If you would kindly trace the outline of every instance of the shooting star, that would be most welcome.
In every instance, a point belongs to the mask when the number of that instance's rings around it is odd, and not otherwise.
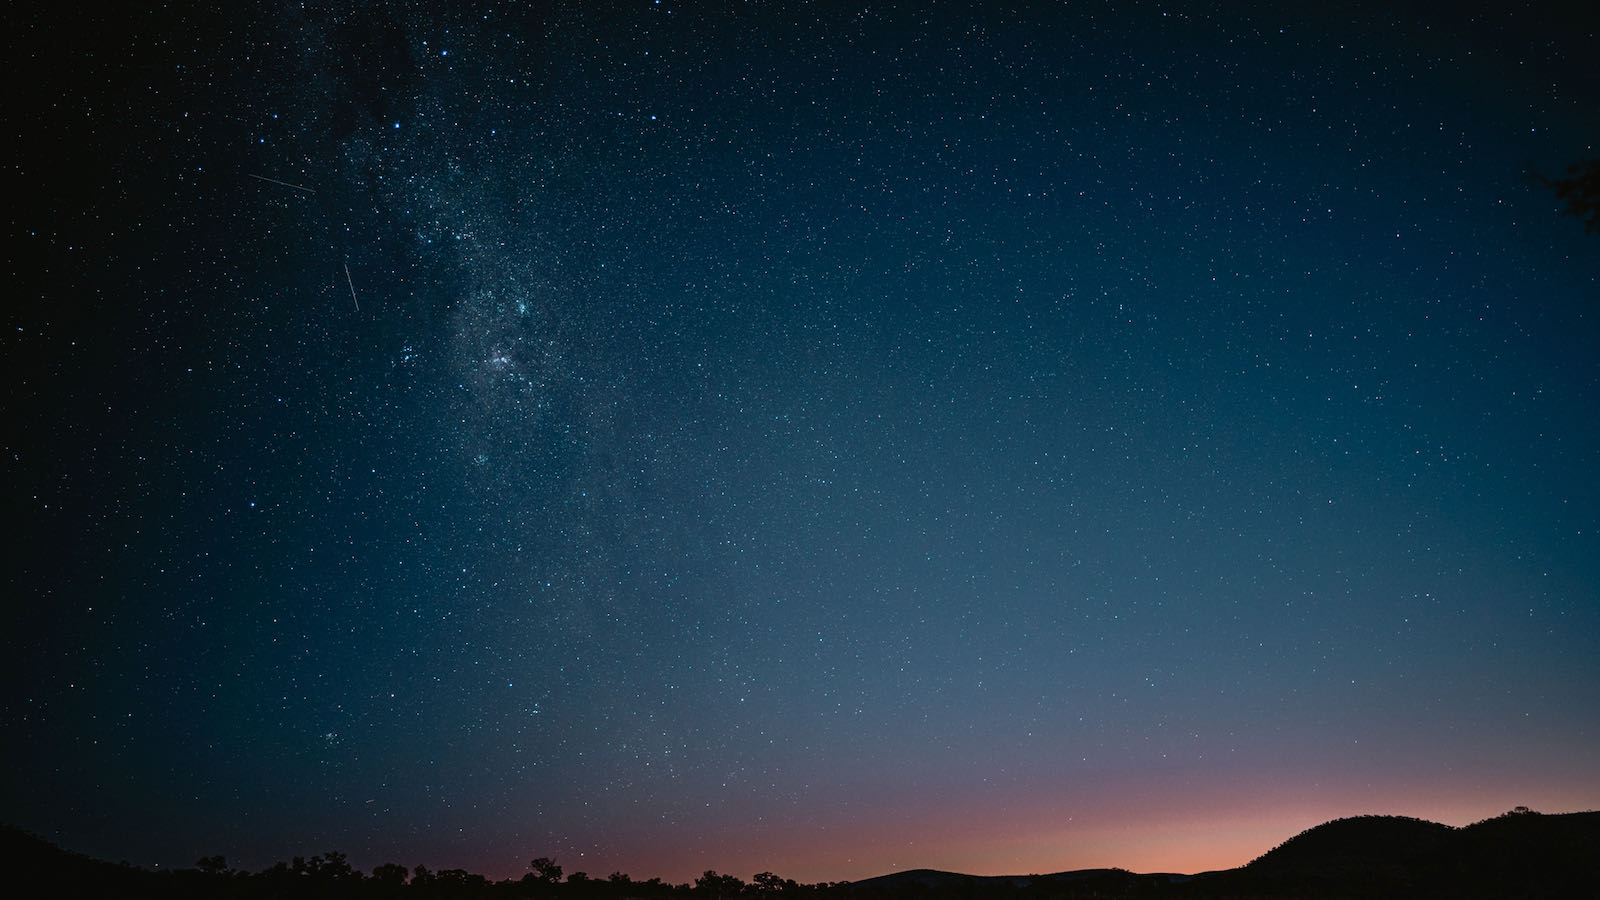
[[[315,194],[314,190],[304,186],[294,184],[268,177],[247,173],[243,173],[248,177],[261,181],[270,183],[282,186],[309,194]]]
[[[356,311],[360,312],[359,302],[356,296],[347,263],[343,263],[344,271],[346,275],[347,281]]]

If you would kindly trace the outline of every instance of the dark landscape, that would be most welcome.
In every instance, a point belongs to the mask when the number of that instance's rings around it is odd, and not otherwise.
[[[222,856],[199,859],[193,868],[160,872],[88,858],[9,826],[0,831],[0,862],[23,897],[265,898],[296,897],[560,898],[566,900],[763,897],[892,900],[899,898],[1048,898],[1149,897],[1204,898],[1378,897],[1533,898],[1591,897],[1600,881],[1600,811],[1547,815],[1520,807],[1505,814],[1461,828],[1408,817],[1371,815],[1334,820],[1303,832],[1240,868],[1194,874],[1135,873],[1115,868],[1026,875],[978,876],[920,868],[853,882],[802,884],[772,873],[759,873],[748,883],[737,876],[708,871],[691,884],[669,884],[656,877],[641,882],[619,872],[600,879],[581,872],[566,873],[550,858],[533,859],[525,876],[497,881],[460,869],[431,870],[388,863],[363,874],[338,851],[282,862],[256,873],[231,870]]]

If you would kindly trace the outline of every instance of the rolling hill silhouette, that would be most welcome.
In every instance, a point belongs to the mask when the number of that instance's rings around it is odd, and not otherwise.
[[[275,866],[256,874],[228,871],[220,856],[201,861],[199,869],[154,872],[75,854],[13,827],[0,826],[0,887],[5,895],[22,897],[249,898],[303,897],[528,898],[539,900],[727,900],[737,897],[784,900],[1068,900],[1093,897],[1227,898],[1558,898],[1595,896],[1600,883],[1600,812],[1545,815],[1521,809],[1461,828],[1400,816],[1362,816],[1331,821],[1298,834],[1242,867],[1193,875],[1132,873],[1121,869],[1092,869],[1029,875],[975,876],[929,869],[910,870],[848,883],[801,885],[765,873],[752,884],[710,872],[693,886],[634,881],[622,875],[603,881],[575,877],[563,883],[529,877],[495,883],[456,869],[434,873],[386,865],[369,877],[350,869],[340,853]]]
[[[1339,875],[1406,870],[1445,850],[1457,834],[1457,829],[1431,821],[1399,816],[1364,816],[1330,821],[1299,834],[1248,864],[1245,869],[1258,874]]]
[[[1283,898],[1288,897],[1349,898],[1449,897],[1453,898],[1592,897],[1600,884],[1600,812],[1546,815],[1520,810],[1462,828],[1401,816],[1364,816],[1333,820],[1296,835],[1243,867],[1193,875],[1137,874],[1118,869],[1095,869],[1026,876],[973,876],[921,868],[851,883],[850,888],[867,896],[896,900],[924,897],[963,898],[1029,896],[1057,898],[1119,896]]]
[[[1331,821],[1297,835],[1242,868],[1214,874],[1209,880],[1244,890],[1252,896],[1377,897],[1592,897],[1600,878],[1600,812],[1544,815],[1521,809],[1461,828],[1398,816],[1367,816]]]
[[[1138,874],[1118,868],[1098,868],[1043,874],[987,876],[977,876],[931,869],[919,869],[903,871],[849,883],[848,887],[851,891],[893,894],[927,891],[968,891],[979,895],[992,891],[1040,890],[1058,888],[1086,889],[1146,882],[1181,882],[1190,880],[1193,876],[1168,874]]]

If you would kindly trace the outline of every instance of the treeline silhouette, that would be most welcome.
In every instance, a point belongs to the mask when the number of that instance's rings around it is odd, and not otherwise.
[[[750,883],[736,876],[707,871],[692,883],[672,884],[655,877],[641,882],[619,872],[601,879],[580,871],[563,877],[563,868],[548,857],[532,860],[529,872],[518,878],[493,881],[482,875],[455,868],[434,870],[386,862],[366,874],[352,867],[345,853],[333,851],[307,858],[297,857],[254,873],[230,868],[224,855],[203,857],[191,868],[155,872],[125,863],[113,864],[61,849],[41,838],[11,826],[0,826],[0,872],[9,873],[9,885],[26,889],[22,895],[2,891],[6,896],[169,898],[238,898],[242,900],[270,900],[274,898],[317,898],[449,900],[476,898],[519,900],[733,900],[740,897],[803,900],[837,889],[837,884],[804,884],[769,873],[758,873]],[[0,889],[8,883],[0,875]]]
[[[709,870],[691,883],[669,884],[656,877],[641,882],[619,872],[599,879],[578,871],[568,874],[551,858],[536,858],[522,877],[495,881],[461,869],[432,870],[389,863],[364,873],[352,867],[339,851],[280,863],[255,873],[233,870],[223,856],[203,857],[191,868],[157,872],[71,853],[15,828],[0,825],[0,889],[5,896],[53,898],[109,897],[161,900],[310,898],[422,900],[782,900],[1080,900],[1084,898],[1509,898],[1588,898],[1600,888],[1600,812],[1542,815],[1520,807],[1501,816],[1461,828],[1397,816],[1366,816],[1335,820],[1299,834],[1241,868],[1192,875],[1138,874],[1119,869],[1098,869],[1040,875],[977,876],[918,869],[855,882],[804,884],[764,871],[749,881]]]
[[[1568,166],[1566,177],[1552,178],[1537,173],[1532,176],[1536,182],[1553,191],[1558,199],[1565,204],[1561,214],[1572,216],[1583,221],[1587,232],[1600,232],[1600,157],[1574,163]]]

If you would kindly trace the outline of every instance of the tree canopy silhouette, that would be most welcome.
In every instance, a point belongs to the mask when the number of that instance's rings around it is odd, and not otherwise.
[[[1570,164],[1567,169],[1567,177],[1552,179],[1538,173],[1534,177],[1541,185],[1554,191],[1555,195],[1566,204],[1561,214],[1575,216],[1584,222],[1586,232],[1600,231],[1600,158]]]

